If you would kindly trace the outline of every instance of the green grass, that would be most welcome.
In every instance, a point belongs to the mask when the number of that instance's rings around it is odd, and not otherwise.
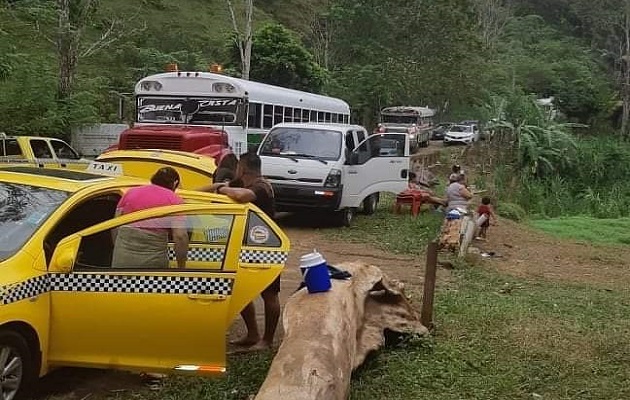
[[[403,208],[401,214],[392,214],[394,195],[382,195],[378,210],[374,215],[367,217],[357,217],[350,228],[332,231],[326,233],[335,239],[358,243],[372,243],[381,249],[400,254],[423,254],[426,248],[426,244],[437,236],[444,215],[429,209],[423,208],[420,214],[416,217],[412,216],[407,205]]]
[[[581,216],[577,217],[568,217],[536,220],[529,221],[531,225],[548,233],[558,237],[599,244],[618,245],[626,245],[630,244],[630,218],[608,219],[598,219],[590,217]]]
[[[630,302],[625,290],[610,292],[587,287],[506,278],[499,274],[469,267],[456,273],[456,283],[439,291],[436,300],[437,331],[430,340],[416,340],[394,349],[383,351],[354,375],[351,399],[532,399],[536,393],[544,399],[630,399],[630,321],[627,316],[630,311]]]

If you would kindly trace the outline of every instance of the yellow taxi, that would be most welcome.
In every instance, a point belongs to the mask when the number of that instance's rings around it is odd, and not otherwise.
[[[289,239],[273,221],[253,204],[235,204],[224,196],[182,190],[177,193],[186,201],[181,205],[155,208],[115,217],[116,204],[125,191],[147,181],[130,177],[116,177],[76,171],[11,165],[0,169],[0,399],[15,400],[52,368],[64,366],[95,367],[167,373],[176,371],[209,375],[222,374],[226,367],[226,331],[237,314],[282,272],[290,246]],[[168,244],[169,267],[158,268],[148,265],[121,268],[112,258],[117,233],[123,227],[146,223],[152,226],[166,226],[174,221],[189,234],[186,266],[177,269],[172,237]]]
[[[94,163],[89,165],[88,171],[101,174],[116,175],[123,175],[148,179],[158,168],[169,166],[177,170],[181,178],[181,188],[193,190],[212,183],[214,173],[217,167],[214,158],[202,155],[187,152],[159,149],[161,150],[119,150],[103,153],[96,158]]]
[[[81,157],[72,147],[62,140],[49,137],[23,136],[7,136],[3,133],[0,133],[0,162],[5,163],[11,163],[32,164],[41,167],[70,169],[77,170],[83,170],[89,165],[90,160]]]

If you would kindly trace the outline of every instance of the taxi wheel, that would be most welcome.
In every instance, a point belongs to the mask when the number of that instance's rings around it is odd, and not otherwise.
[[[26,342],[23,337],[12,331],[0,331],[0,400],[17,400],[25,398],[27,395],[26,391],[32,388],[35,379],[37,374],[34,367],[32,355]]]

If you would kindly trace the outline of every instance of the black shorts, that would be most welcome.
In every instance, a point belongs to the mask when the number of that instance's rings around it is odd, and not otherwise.
[[[277,294],[279,293],[281,288],[280,282],[280,276],[278,276],[268,287],[263,290],[264,295],[265,294]]]

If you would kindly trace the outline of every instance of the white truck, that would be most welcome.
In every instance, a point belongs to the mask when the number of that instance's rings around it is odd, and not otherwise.
[[[356,125],[303,123],[284,123],[274,126],[261,142],[257,152],[262,160],[263,175],[272,183],[275,194],[276,210],[281,211],[324,211],[335,215],[339,223],[349,227],[357,209],[361,208],[365,214],[372,214],[376,210],[381,192],[399,193],[407,187],[409,168],[409,137],[403,133],[389,133],[369,135],[365,128]]]

